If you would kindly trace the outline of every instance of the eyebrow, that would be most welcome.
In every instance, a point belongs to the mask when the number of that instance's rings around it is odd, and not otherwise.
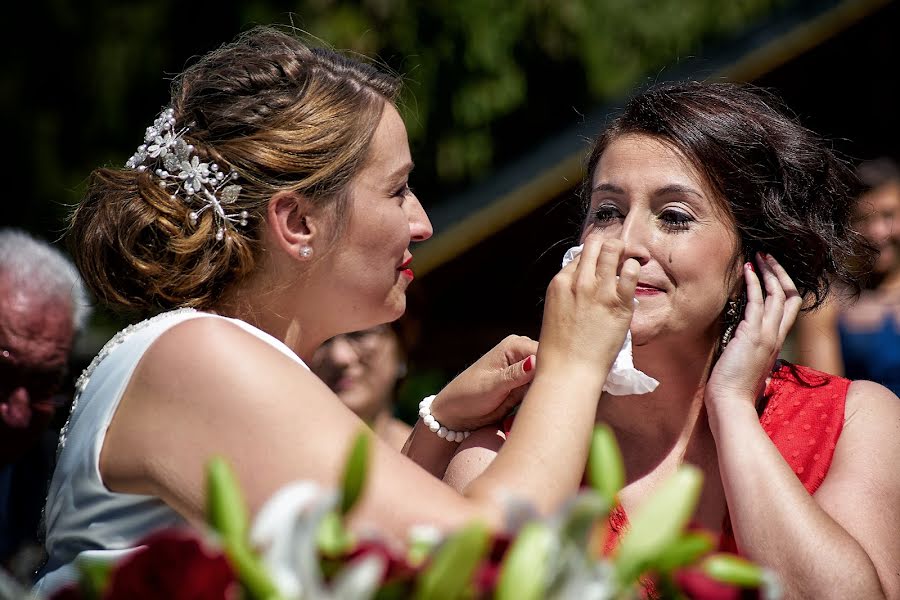
[[[688,194],[703,198],[703,195],[692,187],[680,184],[671,184],[658,189],[654,192],[654,196],[659,196],[676,193]],[[599,192],[605,192],[624,195],[626,190],[618,186],[610,183],[601,183],[592,189],[592,194]]]
[[[659,189],[653,194],[658,196],[675,193],[690,194],[702,198],[703,196],[700,192],[693,188],[685,185],[677,184],[670,184]]]
[[[625,194],[625,190],[611,183],[601,183],[592,189],[592,194],[599,192],[608,192],[618,194]]]
[[[389,175],[389,179],[399,178],[400,176],[409,174],[415,167],[415,165],[412,161],[402,166],[397,169]]]

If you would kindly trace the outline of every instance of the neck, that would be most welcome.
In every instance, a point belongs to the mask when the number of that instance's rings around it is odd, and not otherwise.
[[[387,432],[393,419],[392,411],[389,408],[385,407],[379,410],[371,419],[365,419],[365,420],[377,434],[381,435]]]
[[[650,461],[660,460],[673,453],[682,457],[692,439],[708,429],[703,410],[703,391],[710,371],[714,344],[708,340],[703,343],[698,343],[693,351],[686,351],[681,343],[677,348],[659,341],[634,348],[634,366],[661,382],[656,390],[648,394],[628,396],[612,396],[604,393],[598,406],[597,420],[606,422],[615,430],[621,445],[642,449]]]
[[[313,314],[312,309],[318,305],[310,296],[297,289],[296,284],[287,289],[284,283],[263,281],[263,276],[251,277],[224,295],[221,301],[212,307],[212,311],[222,315],[239,319],[262,330],[281,341],[308,364],[315,350],[327,339],[338,333],[329,331],[323,324],[320,314]]]

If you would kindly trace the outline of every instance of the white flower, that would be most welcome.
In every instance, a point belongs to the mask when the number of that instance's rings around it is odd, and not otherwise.
[[[159,178],[159,185],[168,191],[172,200],[179,199],[191,207],[190,222],[195,225],[197,216],[209,208],[213,211],[216,224],[216,240],[224,240],[227,227],[247,226],[247,210],[226,213],[223,205],[236,204],[242,186],[235,184],[224,186],[225,182],[234,182],[239,178],[236,172],[223,172],[216,163],[201,162],[193,146],[183,139],[184,134],[189,131],[189,125],[176,130],[174,109],[170,107],[162,111],[151,126],[145,129],[144,142],[125,163],[126,168],[148,173]],[[199,199],[203,206],[194,208]]]
[[[290,600],[366,600],[372,598],[377,591],[387,565],[383,557],[375,555],[366,556],[343,566],[329,585],[324,580],[318,560],[317,535],[322,519],[337,505],[338,493],[325,491],[315,483],[306,481],[290,484],[282,488],[267,501],[255,518],[250,534],[251,543],[259,549],[264,564],[283,598]]]
[[[318,525],[322,518],[336,503],[337,498],[335,493],[326,494],[317,484],[310,482],[297,482],[282,488],[266,502],[256,517],[250,533],[251,544],[261,549],[262,558],[282,596],[286,598],[315,597],[324,593],[324,585],[319,569],[316,550],[316,536]]]
[[[201,189],[203,185],[207,182],[207,178],[209,173],[209,168],[207,163],[201,163],[198,156],[194,156],[190,162],[184,160],[181,164],[181,171],[177,176],[184,181],[187,188],[196,191]]]
[[[175,142],[176,138],[175,134],[170,131],[161,136],[156,136],[152,144],[148,146],[147,153],[150,157],[154,158],[167,155],[169,150]]]

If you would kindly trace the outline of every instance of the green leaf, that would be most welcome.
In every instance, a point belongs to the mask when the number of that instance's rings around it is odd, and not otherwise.
[[[588,480],[591,486],[601,494],[610,504],[614,503],[615,496],[625,484],[625,474],[623,460],[612,429],[607,424],[600,424],[594,429],[587,465]]]
[[[496,600],[539,600],[545,596],[548,583],[548,568],[552,552],[556,544],[553,530],[544,523],[535,521],[528,523],[521,528],[513,544],[507,553],[502,565],[495,594]]]
[[[756,588],[764,584],[764,571],[760,566],[732,554],[720,553],[711,556],[704,560],[701,569],[709,576],[718,581],[742,587]]]
[[[656,569],[662,572],[670,572],[678,568],[695,563],[699,558],[708,553],[714,548],[714,541],[708,533],[700,532],[690,532],[684,534],[666,548],[657,560],[655,564]]]
[[[336,512],[332,511],[325,514],[319,524],[316,534],[316,539],[317,547],[323,555],[330,557],[337,557],[342,555],[353,547],[355,539],[350,532],[346,529],[340,515]]]
[[[281,598],[277,588],[271,578],[268,572],[259,559],[244,543],[235,543],[231,541],[225,540],[224,548],[225,552],[236,572],[239,580],[246,590],[250,600],[277,600]]]
[[[110,574],[117,564],[116,561],[100,559],[88,559],[80,558],[76,560],[77,567],[80,574],[79,583],[79,588],[87,600],[92,600],[102,598],[106,587],[109,581]]]
[[[414,533],[415,529],[411,531],[408,541],[408,547],[406,559],[409,564],[417,567],[425,563],[428,558],[438,545],[441,540],[435,530],[425,529],[425,533],[418,532]]]
[[[616,569],[620,582],[625,583],[631,582],[650,565],[659,559],[680,536],[681,532],[693,513],[697,502],[702,484],[702,473],[695,467],[685,465],[665,481],[656,492],[635,512],[628,530],[620,541],[615,558]]]
[[[214,457],[207,463],[207,520],[210,525],[226,542],[243,545],[247,542],[248,520],[248,513],[236,477],[227,462],[221,457]]]
[[[588,490],[578,494],[571,502],[564,513],[565,517],[560,529],[560,538],[570,540],[578,547],[586,550],[591,537],[594,524],[607,518],[610,510],[610,503],[599,492]]]
[[[348,513],[361,496],[365,484],[370,442],[370,436],[368,430],[363,430],[357,435],[352,446],[345,465],[342,481],[342,489],[340,511],[342,515]]]
[[[488,548],[490,536],[486,527],[479,523],[472,523],[449,537],[436,552],[431,563],[419,577],[415,598],[422,600],[455,600],[466,597],[475,570]]]

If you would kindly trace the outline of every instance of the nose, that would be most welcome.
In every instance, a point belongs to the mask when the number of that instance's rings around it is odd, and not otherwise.
[[[407,208],[411,237],[412,241],[420,242],[429,239],[433,233],[433,229],[430,220],[420,202],[414,194],[410,193],[410,196],[405,204]]]
[[[8,392],[5,402],[11,405],[16,404],[26,405],[30,403],[31,400],[30,395],[27,389],[24,385],[18,385]]]
[[[892,232],[892,226],[891,219],[882,215],[874,215],[869,222],[867,229],[868,236],[874,243],[882,243],[890,237]]]
[[[652,234],[648,216],[637,210],[631,210],[625,218],[620,233],[620,239],[625,243],[625,250],[623,254],[623,261],[629,258],[635,258],[641,266],[646,265],[650,258],[649,247],[650,237]]]
[[[344,335],[339,335],[329,343],[326,358],[333,366],[340,368],[345,368],[355,362],[359,359],[358,352],[352,343]]]

